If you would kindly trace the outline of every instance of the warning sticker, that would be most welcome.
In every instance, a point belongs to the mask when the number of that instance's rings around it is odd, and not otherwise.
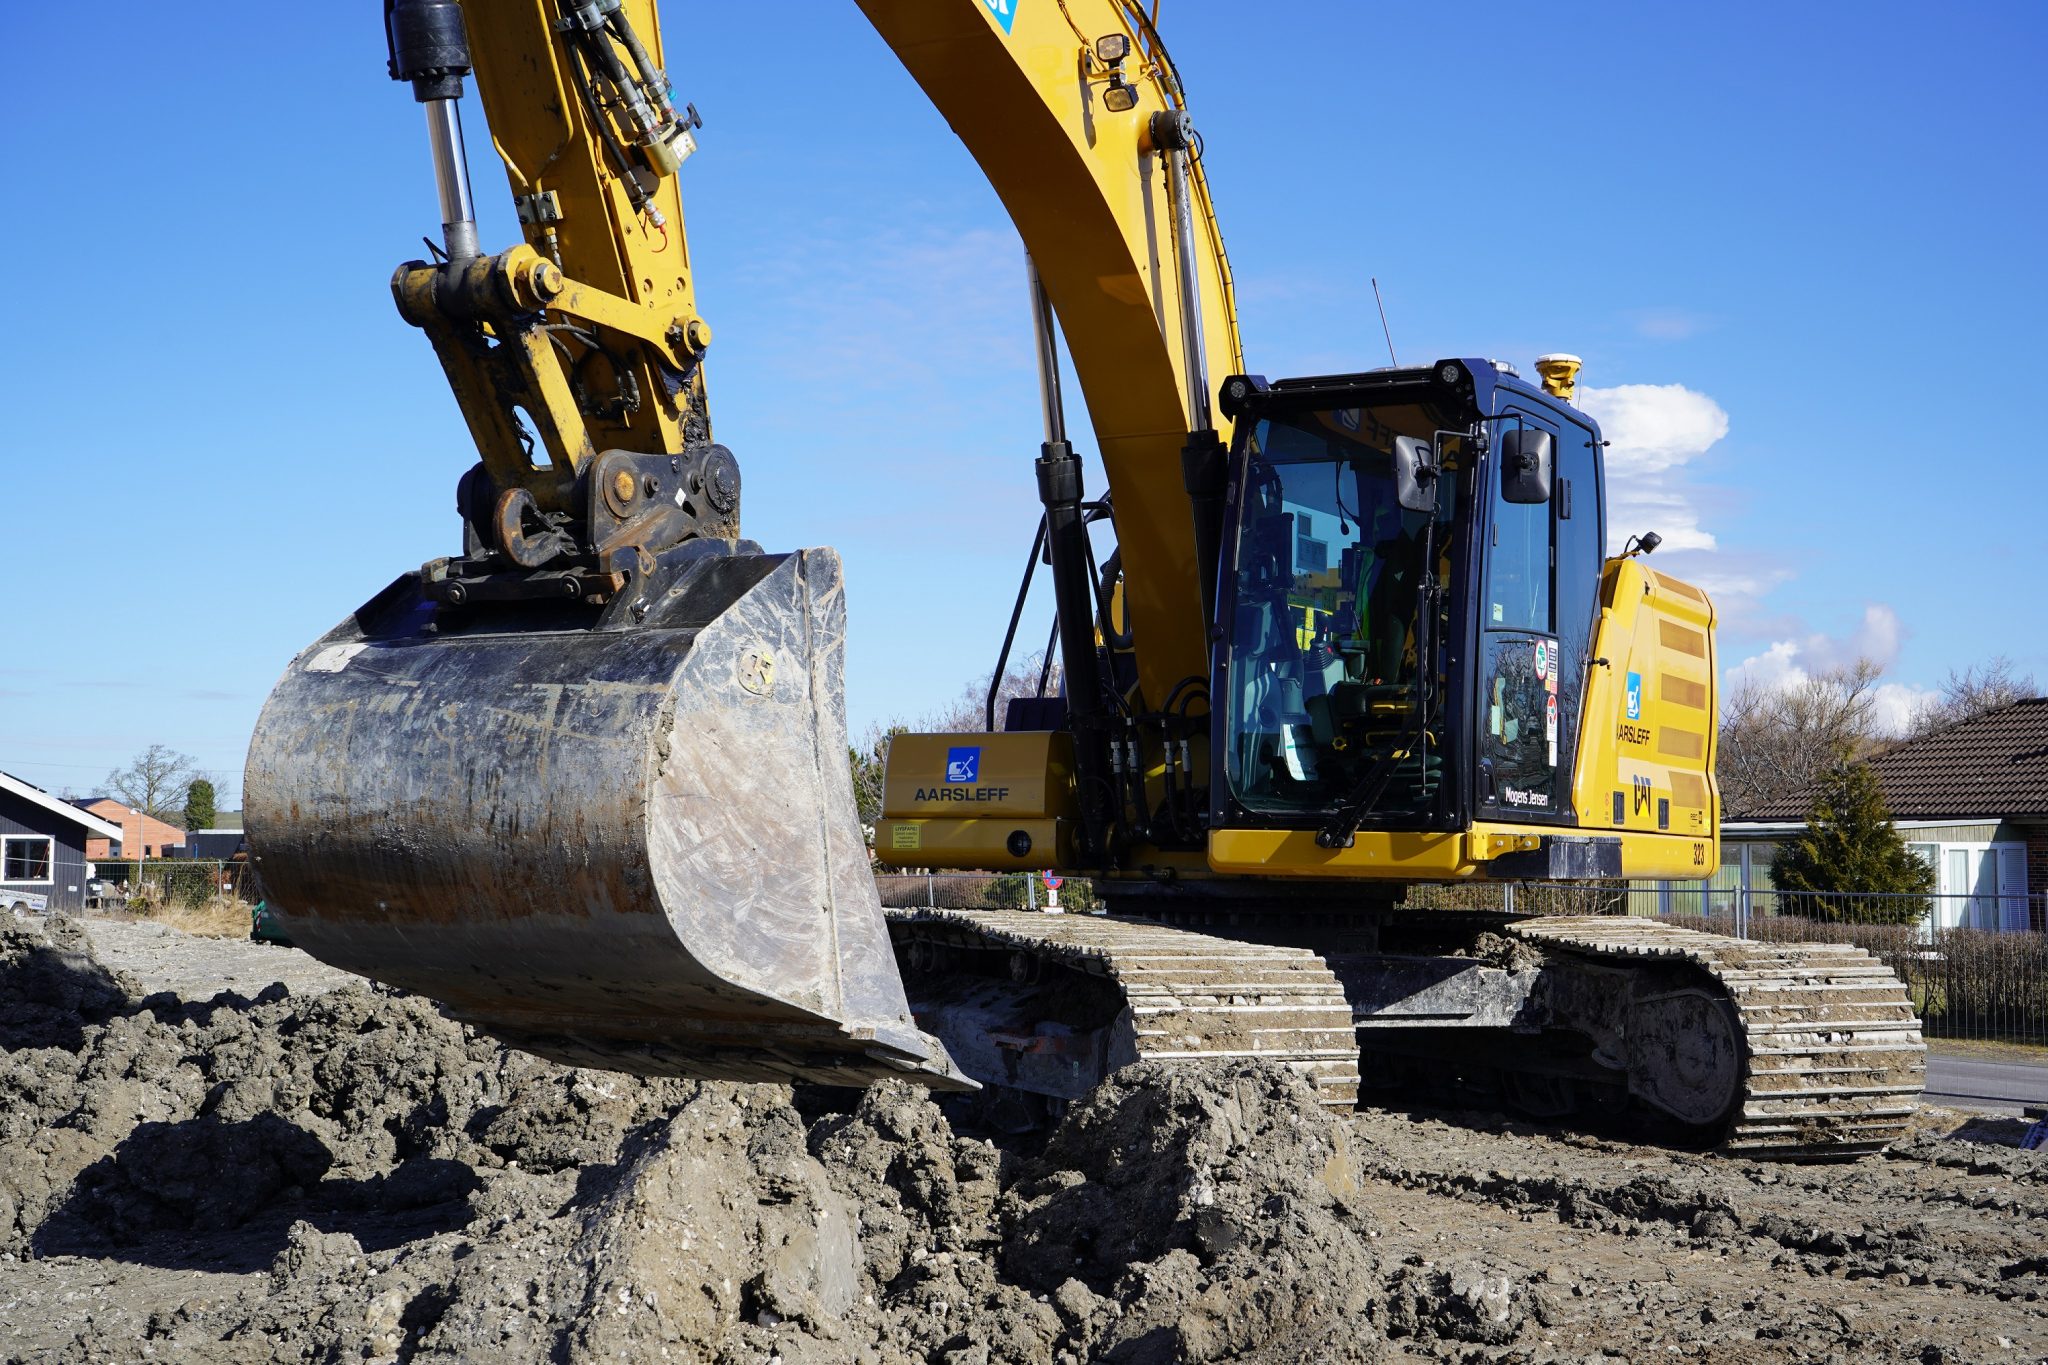
[[[1558,708],[1556,695],[1553,693],[1546,698],[1545,711],[1545,732],[1549,765],[1555,767],[1557,763],[1558,731]]]
[[[910,823],[896,823],[891,830],[891,847],[900,850],[906,849],[913,850],[921,848],[921,826]]]
[[[1534,644],[1534,673],[1539,680],[1546,680],[1550,677],[1551,661],[1551,653],[1549,641],[1539,639]]]

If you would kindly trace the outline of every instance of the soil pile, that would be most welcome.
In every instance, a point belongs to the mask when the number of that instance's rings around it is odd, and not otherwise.
[[[1059,1290],[1059,1301],[1085,1328],[1104,1359],[1209,1360],[1236,1359],[1255,1349],[1274,1359],[1348,1360],[1373,1358],[1376,1335],[1368,1317],[1381,1289],[1356,1166],[1345,1131],[1291,1071],[1242,1062],[1191,1068],[1152,1062],[1123,1070],[1071,1114],[1006,1201],[1005,1267],[1029,1286]]]
[[[232,1277],[228,1294],[151,1308],[114,1294],[73,1323],[68,1340],[31,1342],[42,1358],[88,1360],[135,1352],[182,1360],[638,1360],[950,1362],[1371,1359],[1378,1283],[1345,1130],[1291,1072],[1235,1064],[1172,1073],[1137,1067],[1078,1108],[1032,1161],[956,1133],[923,1090],[888,1085],[860,1094],[633,1078],[565,1068],[509,1051],[443,1018],[426,1001],[356,988],[299,1000],[277,985],[252,999],[224,993],[204,1003],[149,996],[100,967],[76,928],[12,929],[1,941],[0,1252],[23,1267],[64,1258]]]
[[[651,1080],[566,1068],[502,1049],[416,999],[354,986],[319,995],[144,996],[62,923],[0,930],[0,1361],[710,1361],[725,1365],[1081,1365],[1085,1362],[1588,1361],[1600,1359],[2009,1361],[2048,1358],[2048,1155],[1944,1137],[1953,1119],[1879,1157],[1833,1167],[1772,1166],[1528,1128],[1494,1114],[1375,1111],[1332,1117],[1292,1072],[1229,1062],[1188,1069],[1148,1064],[1119,1073],[1036,1146],[963,1133],[921,1089],[881,1085],[864,1093]]]

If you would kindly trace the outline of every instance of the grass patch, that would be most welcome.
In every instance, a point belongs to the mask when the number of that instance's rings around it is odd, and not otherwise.
[[[220,939],[245,939],[250,936],[252,924],[250,908],[246,902],[232,896],[218,895],[196,904],[176,903],[160,908],[148,916],[151,921],[193,936]]]

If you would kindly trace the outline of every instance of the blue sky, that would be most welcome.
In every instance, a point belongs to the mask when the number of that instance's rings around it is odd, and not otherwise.
[[[1237,278],[1249,363],[1271,376],[1356,368],[1385,358],[1367,277],[1379,277],[1402,359],[1577,351],[1611,438],[1617,529],[1663,531],[1670,567],[1710,587],[1723,609],[1722,663],[1777,678],[1867,652],[1886,664],[1897,710],[1949,670],[2004,652],[2047,683],[2043,461],[2028,439],[2048,290],[2040,148],[2048,139],[2048,9],[2038,5],[1418,6],[1271,4],[1257,13],[1177,0],[1161,22],[1188,85]],[[420,113],[386,78],[377,4],[167,6],[119,0],[94,9],[92,62],[23,62],[1,92],[11,196],[0,516],[14,575],[0,660],[0,770],[83,792],[149,742],[172,744],[234,779],[260,702],[290,656],[400,571],[456,547],[453,482],[474,455],[426,341],[394,315],[387,276],[437,224]],[[855,726],[934,710],[990,665],[1036,514],[1029,468],[1039,438],[1019,244],[972,162],[851,4],[671,3],[665,18],[672,77],[707,120],[683,180],[702,309],[713,325],[712,419],[744,465],[748,533],[772,548],[836,544],[850,576],[849,704]],[[466,102],[486,249],[517,240],[474,97]],[[81,53],[64,7],[30,6],[15,24],[20,52]]]

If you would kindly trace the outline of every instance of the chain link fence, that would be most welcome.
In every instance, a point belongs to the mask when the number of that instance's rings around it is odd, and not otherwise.
[[[198,906],[219,897],[249,899],[248,863],[239,861],[199,859],[147,859],[132,861],[100,859],[93,862],[94,876],[86,882],[85,900],[87,909],[122,910],[137,904]]]
[[[1037,873],[1012,872],[1008,873],[961,873],[877,874],[876,881],[883,906],[890,908],[981,909],[1055,908],[1080,912],[1099,910],[1102,904],[1090,879],[1065,877],[1056,892],[1050,891]]]

